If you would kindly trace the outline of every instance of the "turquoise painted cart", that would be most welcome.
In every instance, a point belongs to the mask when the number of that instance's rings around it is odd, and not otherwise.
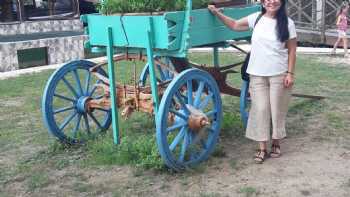
[[[120,142],[118,122],[118,108],[122,109],[121,114],[126,117],[133,111],[137,110],[146,112],[155,115],[157,144],[161,156],[167,166],[175,170],[179,171],[195,165],[208,158],[215,146],[219,134],[222,116],[221,93],[240,96],[240,90],[229,86],[225,81],[227,75],[236,64],[220,67],[218,56],[218,47],[228,47],[227,40],[237,40],[248,39],[252,36],[250,31],[242,32],[233,32],[226,27],[206,9],[192,10],[192,1],[188,0],[185,11],[158,13],[154,15],[120,15],[106,16],[97,14],[85,15],[81,17],[82,22],[86,25],[85,29],[88,39],[85,45],[93,51],[105,51],[107,56],[108,74],[102,68],[103,63],[98,65],[85,60],[73,61],[63,66],[54,72],[48,81],[44,91],[42,107],[44,121],[50,132],[61,141],[70,144],[82,143],[86,139],[108,129],[112,125],[115,145]],[[121,85],[116,83],[114,67],[118,65],[121,60],[137,60],[146,62],[138,84],[130,85]],[[213,67],[206,67],[189,62],[186,57],[189,49],[195,47],[213,47],[214,58]],[[241,18],[261,9],[258,5],[249,5],[242,7],[227,7],[222,9],[225,14],[234,18]],[[148,78],[150,82],[150,87],[145,82]]]

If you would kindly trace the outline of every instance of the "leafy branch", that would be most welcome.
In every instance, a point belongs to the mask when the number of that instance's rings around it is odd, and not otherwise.
[[[184,10],[186,6],[186,0],[103,0],[97,7],[100,12],[105,15],[109,15],[117,13],[127,13],[148,12],[174,11]],[[193,9],[206,8],[210,0],[192,0],[193,4]]]

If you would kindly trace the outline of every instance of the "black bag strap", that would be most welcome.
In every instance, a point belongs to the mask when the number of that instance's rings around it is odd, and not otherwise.
[[[256,26],[258,22],[261,18],[263,14],[261,13],[260,13],[257,18],[254,24],[254,28]]]
[[[245,58],[243,64],[241,68],[241,76],[242,80],[249,81],[250,79],[249,80],[249,75],[246,71],[249,63],[250,56],[250,52],[249,51]],[[256,26],[258,22],[261,18],[262,17],[262,13],[260,13],[257,18],[254,24],[254,28]]]

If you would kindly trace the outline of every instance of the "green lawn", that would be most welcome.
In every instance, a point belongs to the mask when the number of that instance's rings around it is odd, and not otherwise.
[[[79,147],[69,147],[62,145],[49,135],[43,124],[41,114],[41,98],[45,84],[50,75],[54,71],[46,71],[41,73],[27,75],[0,81],[0,185],[9,185],[17,181],[13,179],[21,179],[23,184],[22,191],[31,192],[51,186],[55,181],[54,175],[63,170],[68,170],[73,177],[78,177],[74,183],[71,195],[97,189],[90,185],[84,184],[85,175],[77,174],[69,169],[80,168],[88,170],[104,169],[108,170],[109,166],[131,166],[136,176],[151,170],[161,173],[168,173],[159,156],[155,140],[155,125],[153,117],[140,113],[135,113],[127,120],[120,119],[121,138],[122,143],[118,146],[113,145],[111,129],[104,135]],[[322,140],[329,138],[346,135],[350,124],[349,110],[350,92],[350,69],[349,65],[330,66],[326,63],[319,62],[314,56],[299,56],[297,62],[295,92],[306,94],[322,95],[328,97],[324,100],[318,101],[296,98],[291,102],[288,117],[288,132],[289,136],[297,138],[306,133],[305,128],[311,119],[317,118],[322,126],[320,130],[320,136],[315,136],[315,140]],[[244,132],[239,115],[239,99],[235,97],[223,96],[224,119],[222,123],[221,140],[214,153],[214,157],[224,157],[227,150],[220,142],[231,141],[235,143],[245,143],[249,141],[244,138]],[[123,66],[117,68],[117,78],[124,83],[132,83],[133,62],[122,62]],[[212,61],[211,55],[204,53],[190,55],[191,60],[204,64]],[[222,65],[242,60],[242,56],[227,54],[221,54]],[[228,81],[238,87],[240,86],[240,74],[232,74]],[[240,193],[257,193],[254,189],[247,187]],[[136,66],[139,74],[144,63],[140,62]],[[229,165],[233,168],[237,168],[236,160],[232,160]],[[196,170],[200,172],[206,171],[200,166]],[[0,195],[2,190],[0,186]]]

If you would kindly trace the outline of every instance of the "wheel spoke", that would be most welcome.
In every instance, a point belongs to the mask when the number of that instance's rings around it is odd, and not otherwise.
[[[180,103],[186,114],[186,115],[190,114],[190,112],[187,107],[185,103],[182,98],[182,97],[179,92],[176,92],[175,95],[179,103]]]
[[[181,140],[181,138],[182,140],[184,136],[187,129],[185,128],[187,127],[183,127],[174,139],[170,146],[169,147],[169,148],[172,152],[176,147],[177,145]]]
[[[91,97],[94,99],[99,99],[103,98],[103,95],[99,95],[95,97]]]
[[[74,77],[75,79],[78,87],[77,87],[79,91],[80,95],[83,95],[83,91],[80,80],[78,75],[77,70],[75,70],[73,71]]]
[[[87,114],[85,114],[83,115],[86,129],[88,134],[91,134],[89,123],[88,117]]]
[[[74,109],[74,106],[69,106],[71,107],[64,107],[56,110],[55,109],[53,113],[55,114],[60,113]]]
[[[214,118],[215,114],[216,114],[216,110],[212,110],[204,114],[209,118]]]
[[[63,130],[69,123],[77,114],[77,113],[75,110],[71,115],[67,117],[61,125],[60,124],[59,130]]]
[[[159,72],[161,80],[161,81],[165,81],[166,79],[166,78],[165,74],[163,70],[159,64],[157,64],[157,68]]]
[[[165,70],[164,72],[166,80],[170,78],[170,71],[169,70]]]
[[[188,80],[190,81],[187,81],[187,92],[188,100],[188,104],[193,105],[193,100],[192,85],[192,80]]]
[[[183,127],[187,125],[187,122],[179,122],[181,123],[177,123],[177,124],[172,126],[168,128],[167,128],[166,132],[168,133],[176,129]]]
[[[55,93],[54,96],[59,98],[65,100],[73,102],[74,102],[76,101],[71,98],[68,98],[68,97]]]
[[[197,108],[200,102],[200,99],[204,88],[204,84],[205,85],[203,81],[201,81],[198,88],[196,93],[194,102],[194,106]]]
[[[73,137],[76,138],[77,138],[77,132],[79,128],[82,115],[80,114],[78,114],[77,120],[73,133]]]
[[[187,120],[189,118],[184,114],[183,114],[180,112],[176,110],[172,109],[170,109],[170,112],[174,114],[184,120]]]
[[[89,94],[90,97],[93,95],[97,88],[97,86],[94,86],[90,93]]]
[[[78,98],[78,94],[77,93],[70,83],[67,81],[65,77],[63,77],[62,80],[63,80],[65,84],[68,88],[73,94],[75,98]]]
[[[206,151],[208,147],[206,141],[202,139],[201,138],[200,142],[202,146]]]
[[[188,147],[189,143],[187,142],[189,142],[188,138],[189,140],[188,136],[188,132],[185,132],[185,134],[181,149],[181,152],[179,158],[180,161],[183,162],[185,157],[186,151]]]
[[[210,134],[215,132],[216,131],[212,128],[208,128],[207,130],[211,132],[209,132]]]
[[[85,85],[85,89],[87,95],[89,92],[90,87],[91,73],[88,69],[87,71],[87,75]]]
[[[200,103],[199,108],[201,110],[203,110],[208,104],[210,100],[213,96],[213,93],[210,93],[210,94],[206,96],[204,100]]]
[[[99,111],[102,111],[108,113],[110,112],[110,109],[106,110],[108,109],[100,108],[93,108]]]
[[[102,130],[103,129],[101,125],[96,118],[92,113],[88,113],[88,114],[99,128]]]

